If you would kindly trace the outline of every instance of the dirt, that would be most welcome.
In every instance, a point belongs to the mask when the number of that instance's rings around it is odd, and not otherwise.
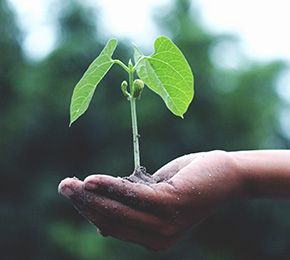
[[[153,184],[156,183],[156,180],[153,179],[151,174],[147,172],[145,167],[141,166],[134,170],[134,171],[130,176],[126,177],[123,178],[125,179],[135,183],[149,184]]]

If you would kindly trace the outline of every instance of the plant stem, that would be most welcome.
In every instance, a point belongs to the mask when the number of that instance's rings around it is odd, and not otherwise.
[[[131,115],[132,124],[133,142],[134,158],[134,162],[135,170],[140,167],[140,162],[139,143],[139,137],[137,123],[136,104],[136,98],[133,97],[133,75],[134,71],[132,70],[132,66],[130,66],[129,69],[129,84],[131,95],[130,99]]]

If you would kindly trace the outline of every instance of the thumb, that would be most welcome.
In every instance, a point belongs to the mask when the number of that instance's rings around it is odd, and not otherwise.
[[[166,181],[170,179],[171,178],[183,168],[187,166],[188,164],[192,162],[192,161],[196,156],[196,154],[188,154],[183,156],[182,156],[175,159],[171,161],[162,167],[158,170],[152,175],[153,179],[157,182]]]

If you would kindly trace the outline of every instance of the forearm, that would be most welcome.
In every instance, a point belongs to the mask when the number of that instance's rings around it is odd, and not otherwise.
[[[290,198],[290,150],[259,150],[255,151],[247,151],[231,152],[229,153],[234,160],[237,172],[240,175],[243,182],[243,188],[246,194],[252,197],[277,198]]]

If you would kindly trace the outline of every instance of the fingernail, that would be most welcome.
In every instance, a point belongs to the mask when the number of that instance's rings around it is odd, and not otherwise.
[[[89,190],[93,190],[96,189],[97,185],[94,181],[85,181],[84,183],[85,189]]]

